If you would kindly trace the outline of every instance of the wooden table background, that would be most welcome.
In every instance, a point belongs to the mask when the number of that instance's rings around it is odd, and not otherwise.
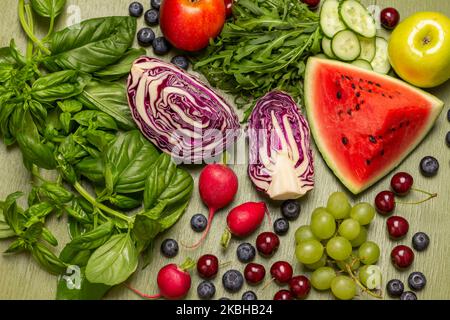
[[[369,239],[376,241],[380,245],[382,253],[379,263],[383,271],[384,283],[394,277],[406,282],[410,271],[421,271],[428,277],[428,286],[418,294],[419,299],[450,299],[450,203],[449,199],[450,187],[450,150],[445,144],[445,135],[450,128],[446,115],[450,101],[450,81],[431,91],[447,103],[434,128],[424,141],[404,162],[398,169],[407,171],[414,175],[416,186],[439,194],[438,198],[418,206],[399,205],[396,214],[406,217],[410,223],[410,231],[407,237],[398,243],[388,239],[385,226],[385,218],[378,216],[369,228]],[[147,269],[138,271],[129,281],[136,287],[145,292],[153,293],[157,291],[155,278],[158,270],[167,263],[180,263],[188,256],[196,258],[206,253],[213,253],[219,256],[221,262],[232,262],[221,270],[214,282],[217,289],[215,299],[225,296],[235,299],[240,299],[241,294],[248,289],[254,290],[260,299],[271,299],[280,288],[272,283],[267,290],[261,291],[262,286],[250,288],[246,285],[239,293],[231,294],[224,292],[221,282],[222,273],[231,267],[242,271],[244,267],[236,258],[236,248],[240,241],[232,240],[227,252],[222,252],[218,242],[225,225],[226,209],[217,214],[206,242],[196,251],[181,251],[177,257],[171,260],[162,257],[159,251],[160,242],[166,238],[174,238],[181,242],[190,243],[200,236],[191,230],[189,223],[190,217],[197,212],[207,213],[196,192],[195,192],[188,210],[174,228],[159,237],[155,245],[153,261]],[[54,299],[56,291],[56,278],[43,271],[27,254],[8,256],[0,254],[0,299]],[[285,236],[281,237],[281,247],[271,259],[256,258],[256,262],[264,263],[268,271],[272,262],[279,260],[286,260],[293,263],[296,275],[306,271],[296,262],[294,255],[294,232],[297,227],[309,222],[311,211],[316,207],[326,204],[327,197],[331,192],[345,189],[337,180],[326,166],[318,152],[314,149],[316,172],[316,189],[301,201],[302,211],[301,217],[291,224],[291,231]],[[29,191],[29,176],[22,164],[21,155],[17,148],[6,149],[0,142],[0,199],[5,198],[9,193],[19,190]],[[69,0],[66,12],[58,21],[58,28],[71,24],[70,14],[79,11],[82,19],[101,16],[116,15],[127,15],[129,0]],[[403,272],[397,272],[389,261],[390,250],[396,245],[402,243],[410,245],[412,235],[418,231],[423,231],[431,235],[431,245],[427,251],[416,255],[416,260],[411,270]],[[440,11],[450,16],[450,2],[446,0],[364,0],[364,4],[375,4],[381,7],[394,6],[399,10],[403,18],[417,11]],[[0,22],[0,47],[7,46],[12,36],[23,49],[25,37],[19,25],[16,0],[2,0],[2,12]],[[246,174],[246,166],[238,165],[232,168],[238,173],[240,185],[238,195],[233,205],[248,201],[263,200],[253,188]],[[439,173],[435,178],[428,179],[421,176],[418,169],[419,160],[425,155],[433,155],[439,159],[441,167]],[[376,193],[388,187],[390,175],[363,194],[353,197],[353,201],[365,201],[372,202]],[[51,221],[51,228],[63,245],[68,239],[66,221]],[[134,299],[138,297],[120,286],[110,291],[106,298],[111,299]],[[196,288],[200,280],[194,272],[192,286],[188,299],[197,299]],[[330,299],[331,295],[327,293],[318,293],[312,289],[311,299]],[[278,206],[270,205],[272,219],[280,216]],[[0,241],[0,253],[8,247],[9,241]],[[144,0],[144,5],[148,10],[150,0]],[[192,172],[197,183],[198,170]],[[254,243],[255,234],[246,241]],[[266,223],[261,229],[270,229]],[[365,299],[367,295],[363,294],[358,298]],[[142,17],[138,25],[144,25]],[[411,194],[410,199],[416,198]]]

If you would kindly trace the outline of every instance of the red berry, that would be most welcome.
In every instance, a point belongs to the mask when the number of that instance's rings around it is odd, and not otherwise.
[[[284,261],[279,261],[274,263],[271,267],[270,272],[273,278],[279,283],[287,283],[292,277],[293,273],[293,269],[291,265],[288,262]]]
[[[393,263],[397,268],[401,269],[405,269],[407,268],[413,263],[414,259],[414,253],[411,248],[408,247],[403,245],[399,245],[394,248],[391,253],[391,258]]]
[[[199,274],[199,276],[205,279],[210,279],[214,277],[218,272],[219,266],[218,258],[215,256],[210,254],[206,254],[199,258],[198,262],[197,263],[197,270]]]
[[[293,300],[293,298],[291,292],[287,290],[279,290],[274,296],[273,300]]]
[[[308,278],[304,276],[295,276],[290,280],[289,285],[292,295],[298,299],[302,299],[306,298],[310,291],[311,287],[310,282]]]
[[[392,189],[397,195],[402,196],[407,195],[410,191],[412,187],[414,181],[413,177],[409,174],[405,172],[399,172],[392,177],[391,182],[391,187]]]
[[[320,2],[320,0],[300,0],[304,3],[307,4],[310,9],[315,9],[319,6]]]
[[[393,216],[389,218],[388,218],[386,224],[387,222],[387,227],[389,235],[394,239],[399,239],[403,237],[407,234],[409,229],[409,225],[408,221],[404,218],[399,216]]]
[[[258,236],[256,240],[256,246],[259,253],[265,256],[269,256],[273,254],[278,248],[280,244],[280,242],[279,238],[275,233],[271,232],[264,232],[259,235]]]
[[[388,215],[394,211],[395,207],[395,195],[393,192],[389,191],[383,191],[379,193],[378,193],[375,199],[375,206],[378,212],[383,215]]]
[[[390,7],[383,9],[380,14],[380,18],[382,26],[387,29],[389,30],[394,29],[397,25],[400,19],[400,15],[398,11],[394,8]]]
[[[265,276],[266,272],[266,271],[263,265],[255,263],[248,263],[244,270],[244,276],[246,280],[249,284],[257,284],[261,283]]]
[[[232,10],[233,5],[234,1],[235,0],[224,0],[226,11],[226,17],[228,18],[232,16],[233,15]]]

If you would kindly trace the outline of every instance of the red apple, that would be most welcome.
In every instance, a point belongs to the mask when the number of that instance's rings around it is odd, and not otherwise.
[[[193,52],[200,50],[208,46],[210,39],[218,36],[225,22],[226,13],[224,0],[164,0],[161,5],[160,12],[160,27],[167,40],[175,47],[182,50]]]

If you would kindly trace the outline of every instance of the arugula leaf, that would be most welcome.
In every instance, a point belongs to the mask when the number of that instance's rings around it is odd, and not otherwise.
[[[52,18],[53,16],[53,18],[57,17],[61,13],[65,6],[66,2],[66,0],[31,0],[31,5],[34,11],[39,15],[43,17]]]
[[[102,246],[95,251],[90,258],[86,267],[86,278],[92,283],[101,283],[112,286],[119,284],[127,280],[136,269],[138,264],[138,252],[133,241],[128,233],[124,234],[117,234],[112,237]]]
[[[83,103],[86,107],[90,109],[102,111],[114,118],[121,129],[129,130],[136,128],[135,124],[131,116],[131,113],[128,104],[126,94],[126,87],[124,82],[108,82],[95,80],[91,80],[84,90],[78,98],[79,101]]]
[[[58,32],[53,33],[49,39],[49,48],[52,53],[52,55],[44,59],[43,63],[49,70],[54,71],[62,69],[78,70],[82,72],[91,73],[98,71],[118,61],[132,45],[136,30],[136,19],[132,17],[106,17],[86,20],[77,25],[71,26]]]
[[[107,285],[101,284],[94,284],[90,282],[86,279],[85,272],[85,268],[76,269],[72,268],[69,268],[66,273],[58,278],[56,300],[98,300],[102,298],[111,287]]]
[[[99,71],[94,73],[95,76],[104,80],[112,81],[117,80],[129,74],[132,66],[135,60],[142,56],[146,54],[146,50],[144,48],[136,49],[131,47],[118,62],[103,69]]]
[[[119,135],[116,141],[110,145],[106,153],[105,159],[106,163],[111,169],[115,192],[127,194],[143,191],[146,179],[152,169],[152,165],[156,160],[159,155],[157,149],[141,135],[140,131],[134,130]]]

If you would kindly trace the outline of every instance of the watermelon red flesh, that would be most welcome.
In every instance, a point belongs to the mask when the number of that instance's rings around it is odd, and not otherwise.
[[[351,65],[325,59],[311,58],[308,63],[305,80],[305,101],[312,132],[318,147],[327,163],[339,178],[352,192],[356,194],[366,189],[393,169],[417,146],[431,128],[442,109],[443,102],[431,95],[391,77],[364,70]]]

